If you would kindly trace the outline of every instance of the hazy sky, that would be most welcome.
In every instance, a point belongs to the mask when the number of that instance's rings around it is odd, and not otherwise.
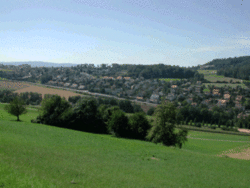
[[[0,0],[0,62],[17,61],[45,61],[57,63],[73,63],[110,64],[114,63],[123,64],[164,64],[184,66],[190,66],[207,63],[213,59],[249,55],[250,49],[250,1],[244,0],[173,0],[8,0]]]

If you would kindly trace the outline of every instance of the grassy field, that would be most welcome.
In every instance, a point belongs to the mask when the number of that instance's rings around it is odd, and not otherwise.
[[[206,83],[205,85],[207,88],[207,85],[215,85],[216,87],[220,87],[229,86],[233,88],[237,88],[235,87],[240,86],[243,88],[247,88],[248,87],[244,85],[246,84],[243,84],[241,79],[232,78],[228,77],[220,76],[222,75],[217,75],[217,70],[198,70],[198,72],[204,74],[204,78],[209,81],[213,83]],[[219,82],[225,81],[229,83],[217,83],[217,81],[221,81]],[[231,79],[233,83],[230,83],[230,81]],[[236,82],[241,82],[239,83],[234,83]]]
[[[167,82],[174,81],[178,81],[182,79],[174,78],[173,79],[167,78],[163,78],[158,80],[163,80]]]
[[[36,109],[30,108],[27,114],[20,116],[21,122],[16,122],[16,117],[8,115],[3,109],[4,104],[0,104],[0,187],[67,187],[149,187],[217,187],[249,187],[250,161],[217,156],[232,150],[237,151],[250,146],[250,142],[247,142],[248,137],[244,136],[225,135],[221,134],[190,131],[188,136],[191,137],[182,149],[174,148],[137,140],[116,138],[109,135],[92,134],[44,125],[30,123],[30,120],[35,117],[38,113]],[[231,142],[233,141],[246,141],[244,142]]]

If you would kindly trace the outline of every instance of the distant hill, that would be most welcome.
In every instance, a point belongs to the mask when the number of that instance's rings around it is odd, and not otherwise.
[[[17,65],[28,64],[32,66],[30,67],[38,67],[42,66],[47,67],[62,67],[60,66],[65,67],[69,67],[78,65],[79,64],[63,63],[53,63],[49,62],[35,61],[29,61],[27,62],[0,62],[0,64],[7,65],[12,65],[19,66]]]
[[[230,77],[235,78],[246,80],[250,80],[250,56],[244,56],[240,57],[229,58],[219,59],[215,59],[210,62],[209,62],[202,66],[200,67],[209,67],[206,69],[212,69],[217,70],[217,75],[222,75],[226,77]]]
[[[211,66],[212,69],[214,69],[218,70],[222,68],[230,68],[243,66],[248,65],[250,64],[250,56],[240,56],[242,57],[237,57],[231,58],[233,57],[219,59],[215,59],[210,62],[207,63],[201,66]]]

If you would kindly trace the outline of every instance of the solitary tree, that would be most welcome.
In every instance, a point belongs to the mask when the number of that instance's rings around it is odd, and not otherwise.
[[[172,146],[170,145],[176,146],[176,145],[180,148],[181,148],[183,143],[187,141],[186,137],[188,133],[185,129],[181,130],[177,133],[175,133],[176,113],[176,107],[171,103],[170,102],[166,103],[162,102],[162,104],[156,107],[155,115],[155,119],[153,127],[151,128],[146,137],[146,139],[151,141],[155,143],[162,143],[167,146]]]
[[[15,97],[13,101],[10,102],[10,104],[6,105],[4,108],[7,112],[15,116],[17,116],[17,121],[20,121],[19,116],[23,114],[26,114],[27,112],[26,108],[25,103],[20,97]]]

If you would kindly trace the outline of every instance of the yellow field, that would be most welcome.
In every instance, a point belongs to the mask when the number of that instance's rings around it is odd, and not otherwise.
[[[73,92],[62,90],[48,88],[36,86],[32,86],[28,87],[21,89],[15,91],[15,93],[32,92],[36,92],[42,94],[42,98],[44,98],[44,95],[47,94],[51,94],[56,95],[56,94],[62,97],[66,97],[65,98],[67,101],[70,96],[82,96],[79,94],[77,94]]]

